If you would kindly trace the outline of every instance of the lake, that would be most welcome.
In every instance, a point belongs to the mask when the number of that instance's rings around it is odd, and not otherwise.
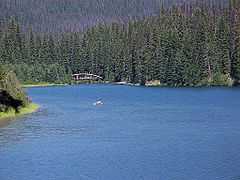
[[[0,180],[240,180],[240,88],[183,88],[179,89],[169,88],[152,88],[106,85],[79,85],[79,86],[36,88],[27,90],[33,101],[41,105],[41,109],[35,113],[10,122],[5,126],[0,128]],[[98,98],[102,98],[104,106],[92,106]]]

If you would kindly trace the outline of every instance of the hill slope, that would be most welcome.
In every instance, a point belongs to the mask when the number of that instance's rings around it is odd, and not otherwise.
[[[0,16],[1,18],[5,17],[16,16],[19,20],[22,25],[26,28],[33,27],[34,31],[45,32],[55,32],[78,31],[90,26],[94,25],[99,22],[126,21],[134,17],[141,17],[146,16],[155,15],[159,12],[159,8],[162,7],[162,1],[165,7],[166,7],[178,4],[197,2],[200,3],[196,0],[127,0],[38,0],[0,0]],[[229,0],[206,0],[202,1],[211,4],[218,4],[226,5]]]

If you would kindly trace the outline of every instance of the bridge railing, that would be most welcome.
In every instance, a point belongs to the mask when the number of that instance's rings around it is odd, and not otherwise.
[[[72,75],[73,79],[77,81],[82,80],[103,80],[103,77],[102,77],[98,75],[87,73],[77,73],[79,74],[74,74]]]

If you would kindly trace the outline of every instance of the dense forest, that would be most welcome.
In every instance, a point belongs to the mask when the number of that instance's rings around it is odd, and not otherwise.
[[[10,69],[14,70],[20,80],[25,83],[42,82],[52,82],[56,83],[71,82],[71,73],[84,72],[88,72],[100,75],[107,81],[114,82],[125,81],[133,83],[139,83],[143,85],[148,81],[159,80],[162,85],[175,86],[229,85],[238,84],[240,79],[240,4],[237,0],[233,0],[228,4],[223,1],[219,1],[213,5],[209,6],[209,2],[215,1],[203,1],[200,3],[189,4],[184,3],[178,6],[174,6],[170,8],[163,5],[158,7],[158,13],[154,15],[148,13],[149,16],[138,18],[128,19],[127,21],[101,22],[81,32],[81,31],[54,33],[41,33],[31,29],[27,31],[23,29],[20,22],[15,17],[8,20],[2,20],[0,27],[0,62]]]

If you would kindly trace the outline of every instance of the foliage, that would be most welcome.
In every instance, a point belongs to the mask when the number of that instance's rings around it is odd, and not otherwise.
[[[20,84],[17,79],[15,74],[12,72],[6,71],[2,66],[0,69],[0,111],[5,111],[11,108],[15,109],[17,112],[19,107],[23,106],[23,107],[29,104],[29,101],[24,91],[21,89]]]

